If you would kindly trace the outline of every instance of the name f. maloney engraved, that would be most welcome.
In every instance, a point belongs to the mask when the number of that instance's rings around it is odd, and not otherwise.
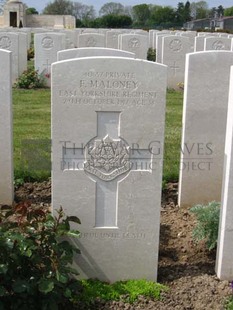
[[[92,174],[105,181],[110,181],[114,179],[120,175],[125,173],[130,170],[131,166],[129,155],[130,150],[129,146],[126,146],[125,143],[120,140],[116,140],[112,139],[108,134],[101,140],[94,140],[94,146],[91,150],[86,147],[86,151],[87,157],[84,163],[84,170],[89,173]]]

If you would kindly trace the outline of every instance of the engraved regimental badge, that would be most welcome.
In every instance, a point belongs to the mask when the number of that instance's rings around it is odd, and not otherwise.
[[[131,166],[129,157],[130,147],[120,138],[116,140],[111,138],[108,134],[101,140],[95,140],[91,141],[92,147],[90,146],[90,142],[85,148],[85,155],[84,170],[89,173],[96,176],[100,179],[106,181],[110,181],[114,179],[118,176],[125,173],[130,170]]]

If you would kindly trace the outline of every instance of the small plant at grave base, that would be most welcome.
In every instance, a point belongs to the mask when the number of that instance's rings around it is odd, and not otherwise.
[[[196,241],[206,240],[206,244],[209,250],[211,250],[215,248],[217,244],[218,234],[219,221],[220,215],[220,203],[218,202],[212,201],[214,202],[211,202],[207,205],[196,205],[189,210],[196,215],[197,219],[197,224],[193,231],[193,239]]]
[[[0,208],[0,309],[33,309],[38,310],[45,309],[72,309],[73,299],[79,295],[81,288],[80,282],[69,277],[76,275],[77,271],[71,268],[74,253],[80,251],[62,237],[70,236],[78,237],[80,232],[70,229],[70,222],[74,222],[80,224],[80,220],[76,217],[65,217],[62,208],[58,211],[57,217],[53,217],[49,212],[40,208],[32,207],[29,202],[23,202],[12,207],[4,206]]]
[[[185,83],[181,82],[177,84],[178,88],[183,91],[184,89],[184,84]]]
[[[27,52],[27,60],[33,59],[34,57],[34,47],[33,49],[32,47],[28,49]]]
[[[112,284],[108,284],[97,280],[83,280],[82,283],[83,287],[83,291],[80,297],[81,302],[87,305],[94,304],[95,300],[110,301],[116,301],[120,300],[124,302],[133,303],[141,296],[152,298],[159,300],[161,297],[161,292],[169,290],[166,286],[151,281],[141,280],[137,280],[119,281]]]
[[[225,300],[224,309],[229,310],[233,310],[233,281],[231,281],[230,286],[232,295]]]
[[[156,50],[157,49],[149,48],[147,54],[147,59],[148,61],[152,61],[155,62],[156,60]]]
[[[44,79],[40,74],[39,76],[38,71],[34,70],[33,68],[29,68],[22,73],[18,79],[15,85],[17,88],[28,89],[43,88],[45,87],[45,83]]]

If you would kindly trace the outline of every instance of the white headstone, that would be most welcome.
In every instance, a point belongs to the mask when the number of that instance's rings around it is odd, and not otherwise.
[[[224,150],[225,136],[226,130],[227,110],[230,68],[233,63],[233,53],[226,51],[211,51],[209,52],[200,52],[187,55],[186,64],[185,88],[184,93],[182,145],[179,187],[179,205],[184,206],[186,205],[191,206],[198,203],[206,203],[215,200],[220,202],[222,181]]]
[[[11,60],[12,53],[8,51],[4,50],[0,50],[0,99],[1,97],[0,106],[0,204],[4,204],[11,205],[13,201],[13,148],[12,113],[12,89],[11,85],[12,81],[11,72]]]
[[[78,47],[105,47],[106,45],[105,39],[105,35],[104,34],[94,33],[83,33],[85,34],[80,34],[78,40],[79,40],[78,45]]]
[[[119,280],[144,278],[150,280],[156,280],[157,274],[160,216],[164,122],[166,87],[166,67],[150,62],[128,58],[112,57],[92,57],[58,62],[52,65],[52,108],[53,170],[52,174],[53,194],[53,209],[58,209],[61,204],[68,215],[78,215],[82,223],[79,227],[81,236],[77,243],[82,253],[75,259],[82,278],[97,278],[101,280],[113,282]]]
[[[119,48],[130,52],[135,53],[135,57],[141,59],[147,59],[147,55],[149,44],[149,40],[148,36],[136,34],[123,34],[119,36]]]
[[[65,34],[57,33],[41,33],[39,34],[35,34],[34,38],[35,50],[35,69],[38,70],[38,73],[44,75],[46,82],[47,86],[50,86],[51,64],[57,61],[57,52],[61,50],[65,49],[66,42],[66,38]]]
[[[163,46],[163,38],[166,36],[170,37],[173,36],[168,33],[158,33],[160,34],[156,34],[156,62],[158,63],[162,63]],[[176,37],[174,34],[174,39],[176,39]]]
[[[18,33],[19,35],[19,75],[21,75],[27,68],[27,55],[28,39],[28,35],[25,33],[20,32]]]
[[[57,59],[58,61],[71,59],[76,58],[90,57],[99,56],[110,56],[135,58],[135,54],[125,51],[115,49],[105,48],[77,48],[75,49],[65,50],[57,52]]]
[[[161,63],[168,66],[168,88],[172,88],[177,89],[179,88],[179,83],[184,83],[185,61],[186,54],[191,52],[191,46],[189,38],[180,36],[163,36],[162,39],[162,58]]]
[[[220,37],[218,38],[214,37],[210,38],[206,37],[204,41],[204,50],[231,50],[231,39],[229,38]]]
[[[232,149],[233,143],[233,67],[231,67],[230,89],[229,94],[228,111],[227,124],[225,146],[225,153],[224,166],[223,181],[221,203],[221,213],[219,227],[219,232],[217,248],[216,271],[217,275],[221,280],[225,280],[232,281],[233,277],[233,262],[232,258],[233,248],[233,147]]]
[[[2,49],[7,50],[12,52],[12,83],[16,82],[17,79],[19,75],[19,35],[15,33],[5,32],[0,32],[0,49]]]
[[[106,47],[109,48],[117,49],[118,47],[118,35],[119,35],[123,32],[120,30],[110,30],[112,31],[107,31],[106,34]]]

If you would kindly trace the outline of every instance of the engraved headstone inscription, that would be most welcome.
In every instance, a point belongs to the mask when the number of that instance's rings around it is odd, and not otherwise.
[[[164,128],[166,82],[166,66],[145,61],[119,57],[90,57],[57,62],[52,65],[52,114],[53,166],[52,178],[53,188],[53,209],[57,209],[61,204],[68,215],[78,215],[82,223],[79,228],[81,235],[76,242],[82,253],[76,257],[75,262],[82,278],[97,278],[101,280],[113,282],[119,280],[144,278],[156,281],[157,273],[159,234]]]

